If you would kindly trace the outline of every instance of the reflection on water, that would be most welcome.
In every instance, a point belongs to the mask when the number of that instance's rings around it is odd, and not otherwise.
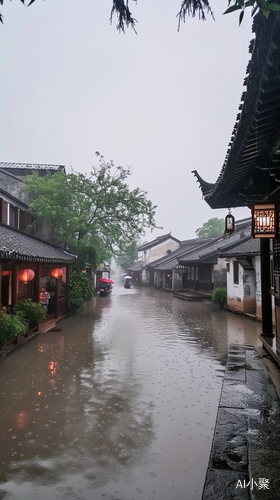
[[[174,500],[200,500],[208,461],[227,352],[230,343],[258,344],[259,325],[224,311],[208,303],[180,301],[169,294],[152,289],[125,289],[120,285],[114,287],[113,295],[102,298],[96,296],[82,314],[67,318],[60,323],[62,331],[41,334],[0,361],[1,396],[0,431],[0,498],[24,500],[28,499],[131,500],[135,499]]]

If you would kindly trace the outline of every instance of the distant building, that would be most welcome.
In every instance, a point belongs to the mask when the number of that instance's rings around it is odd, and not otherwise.
[[[143,245],[138,248],[138,251],[141,255],[141,268],[141,284],[144,285],[154,286],[154,274],[152,268],[149,267],[152,263],[158,259],[169,255],[180,247],[180,241],[172,236],[171,232],[162,236],[158,237],[152,241]]]

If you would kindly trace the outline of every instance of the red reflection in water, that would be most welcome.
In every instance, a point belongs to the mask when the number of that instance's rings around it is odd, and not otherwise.
[[[56,373],[57,366],[57,362],[55,361],[50,361],[49,364],[50,375],[51,373],[52,375]]]
[[[27,426],[28,422],[28,415],[25,411],[21,411],[15,415],[15,425],[17,429],[23,429]]]

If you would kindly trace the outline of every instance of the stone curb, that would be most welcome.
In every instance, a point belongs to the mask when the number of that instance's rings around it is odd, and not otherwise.
[[[261,356],[252,346],[230,345],[218,410],[212,445],[203,493],[202,500],[224,500],[228,499],[245,500],[274,500],[280,497],[280,400],[269,371],[261,360]],[[280,380],[280,369],[278,375]]]

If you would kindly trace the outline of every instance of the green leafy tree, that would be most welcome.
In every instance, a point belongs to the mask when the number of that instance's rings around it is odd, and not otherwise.
[[[117,255],[115,259],[118,266],[125,270],[130,266],[136,261],[137,261],[138,256],[138,252],[139,242],[136,240],[132,240],[134,241],[129,242],[127,246],[123,250],[120,254]]]
[[[147,193],[139,188],[131,190],[126,181],[131,174],[130,169],[126,169],[121,166],[115,167],[112,161],[106,162],[102,155],[96,152],[99,162],[98,166],[93,167],[90,175],[74,172],[67,175],[60,172],[41,177],[36,173],[26,178],[26,189],[33,194],[34,200],[30,205],[30,209],[36,220],[36,225],[39,229],[45,225],[49,226],[57,241],[64,243],[69,250],[78,256],[78,267],[83,269],[85,262],[98,263],[103,260],[108,260],[111,255],[125,252],[133,240],[144,234],[147,228],[153,229],[158,227],[155,222],[155,207],[147,197]]]
[[[220,219],[216,217],[215,218],[211,218],[206,222],[203,224],[201,228],[199,228],[195,231],[196,235],[200,238],[204,237],[208,237],[221,235],[224,231],[225,225],[224,219]]]
[[[239,23],[241,23],[243,18],[245,9],[250,7],[254,16],[257,11],[262,11],[265,16],[268,17],[269,13],[273,11],[280,10],[280,6],[277,2],[273,3],[268,0],[228,0],[228,8],[224,13],[229,13],[240,9]],[[112,4],[110,20],[111,24],[115,15],[117,19],[117,30],[124,32],[126,28],[131,27],[136,33],[137,20],[134,18],[129,6],[134,2],[136,4],[138,0],[112,0]],[[189,16],[194,17],[198,15],[199,19],[206,20],[206,16],[209,15],[214,19],[214,14],[208,0],[182,0],[181,3],[180,9],[177,15],[179,29],[181,22],[185,22],[186,17]],[[35,0],[30,0],[27,6],[29,6],[35,2]],[[3,24],[3,17],[0,13],[0,20]],[[25,5],[25,0],[20,0],[23,5]],[[0,4],[3,5],[4,0],[0,0]]]

